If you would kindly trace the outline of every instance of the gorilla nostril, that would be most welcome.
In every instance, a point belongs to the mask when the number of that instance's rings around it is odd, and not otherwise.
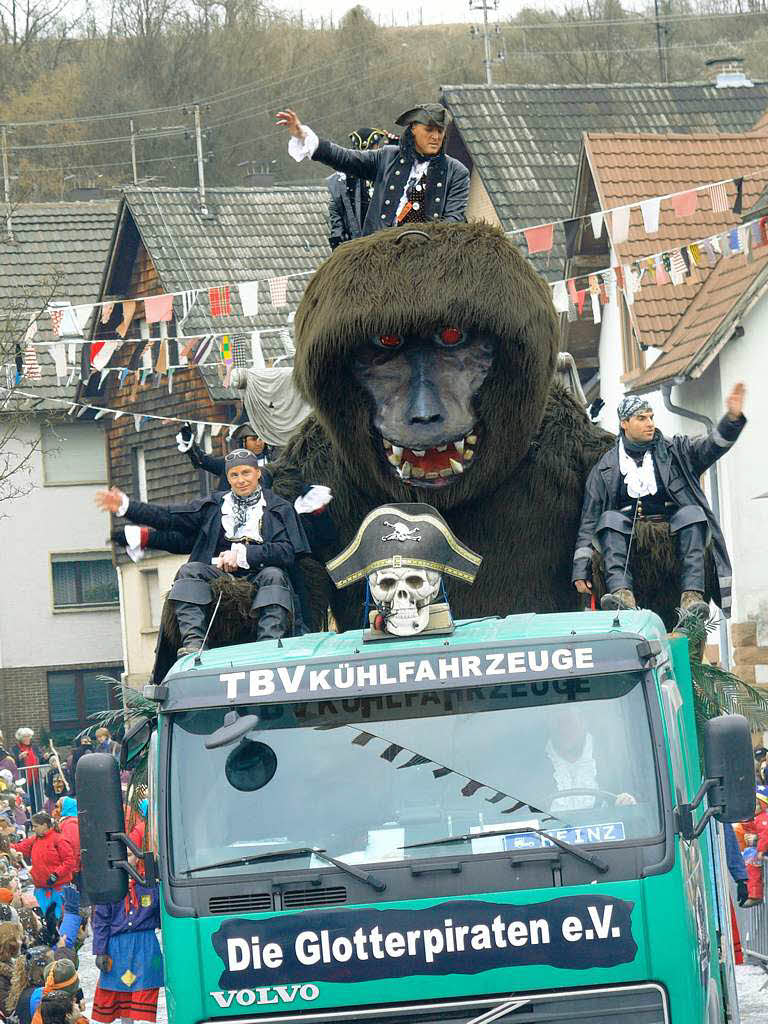
[[[426,424],[438,422],[442,419],[441,413],[436,413],[430,414],[426,413],[424,414],[415,414],[411,416],[411,423],[421,423]]]

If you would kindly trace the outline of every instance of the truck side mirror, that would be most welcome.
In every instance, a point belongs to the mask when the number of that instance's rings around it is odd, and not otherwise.
[[[79,759],[76,771],[76,786],[78,801],[78,817],[81,848],[83,886],[92,903],[113,903],[125,898],[128,890],[128,874],[117,863],[126,861],[126,844],[117,837],[125,832],[125,821],[118,763],[111,754],[94,753]]]
[[[143,717],[126,730],[121,746],[120,757],[120,768],[126,769],[141,755],[146,748],[151,738],[154,723],[149,719]]]
[[[742,715],[729,714],[706,721],[703,735],[704,781],[690,804],[679,804],[676,810],[679,831],[686,840],[697,838],[712,818],[722,822],[736,822],[745,820],[755,813],[755,788],[754,761],[749,724]],[[707,795],[709,807],[698,823],[694,823],[693,812]]]
[[[716,781],[709,789],[708,797],[709,807],[715,809],[715,819],[721,822],[736,822],[751,818],[755,809],[755,781],[754,758],[749,725],[745,716],[731,714],[717,717],[706,722],[704,737],[704,757],[705,777]]]

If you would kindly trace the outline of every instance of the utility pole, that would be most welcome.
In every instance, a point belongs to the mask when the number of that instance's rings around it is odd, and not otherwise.
[[[136,147],[136,133],[134,127],[134,122],[131,118],[129,123],[130,129],[130,136],[131,156],[133,180],[133,185],[138,185],[138,173]]]
[[[10,193],[10,180],[8,150],[8,125],[2,125],[1,133],[2,155],[3,174],[4,186],[4,197],[6,209],[6,227],[8,240],[13,241],[13,234]]]
[[[488,14],[489,10],[496,10],[498,7],[498,0],[469,0],[469,4],[470,10],[482,10],[483,14],[483,27],[484,57],[483,62],[485,70],[485,80],[487,85],[493,85],[492,67],[494,62],[491,49],[491,38],[489,30]],[[476,32],[475,25],[470,31],[474,35]]]
[[[665,43],[666,27],[661,23],[659,12],[659,0],[654,0],[656,30],[660,75],[660,79],[664,84],[668,81]]]
[[[208,216],[208,209],[206,203],[204,168],[205,159],[202,146],[201,108],[199,102],[192,105],[192,111],[194,118],[194,129],[196,149],[198,180],[198,187],[200,211],[203,216]],[[185,107],[184,114],[189,112]]]

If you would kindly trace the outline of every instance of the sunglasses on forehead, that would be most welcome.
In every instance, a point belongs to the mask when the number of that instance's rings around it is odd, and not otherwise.
[[[224,456],[225,463],[233,460],[237,458],[248,457],[253,457],[253,453],[246,449],[240,448],[229,453]]]

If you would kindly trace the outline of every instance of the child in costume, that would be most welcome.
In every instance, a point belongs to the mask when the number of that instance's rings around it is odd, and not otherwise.
[[[125,899],[116,903],[94,905],[92,913],[93,951],[101,973],[94,997],[91,1018],[100,1024],[109,1024],[120,1019],[155,1023],[159,990],[163,983],[162,953],[154,930],[160,927],[159,895],[157,886],[149,887],[129,879],[129,890]],[[129,854],[129,862],[136,866],[137,860]]]
[[[747,877],[748,898],[742,906],[749,907],[762,903],[764,895],[763,858],[768,850],[768,787],[758,786],[756,790],[756,812],[753,818],[743,824],[747,843],[742,855],[746,865]],[[754,839],[750,840],[751,835]]]

